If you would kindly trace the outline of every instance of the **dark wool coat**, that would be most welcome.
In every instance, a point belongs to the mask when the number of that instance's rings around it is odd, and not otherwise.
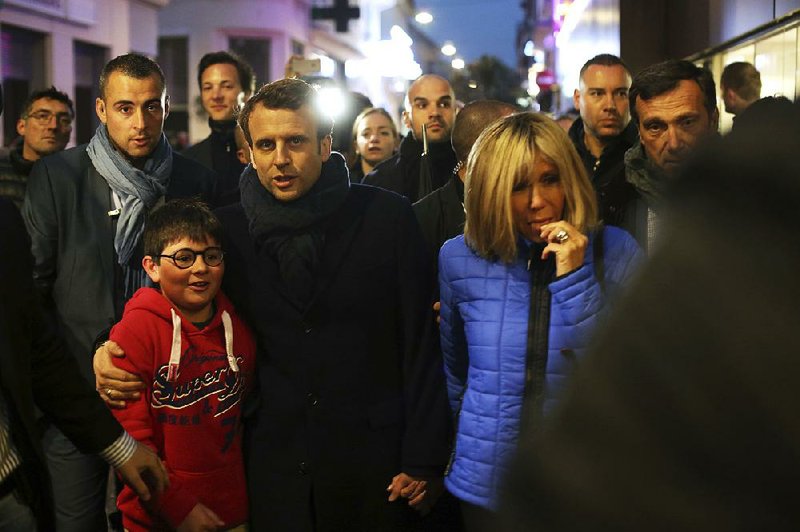
[[[32,250],[35,260],[34,277],[47,305],[54,309],[69,351],[78,361],[87,380],[94,382],[91,360],[94,340],[100,332],[108,328],[121,316],[122,308],[115,301],[116,285],[113,219],[107,214],[115,208],[110,189],[104,178],[93,168],[85,144],[41,159],[35,163],[29,178],[23,215],[32,240]],[[198,196],[207,201],[214,195],[214,174],[202,165],[173,153],[173,166],[165,199]]]
[[[254,331],[260,351],[257,366],[258,399],[246,421],[245,445],[253,530],[309,531],[314,530],[398,530],[420,525],[418,516],[403,502],[388,504],[386,489],[395,474],[442,475],[448,454],[448,416],[441,358],[436,349],[436,327],[431,310],[431,278],[421,235],[408,201],[377,188],[353,184],[341,208],[325,221],[325,241],[311,305],[300,311],[285,295],[275,259],[256,250],[242,206],[229,206],[217,211],[225,229],[226,269],[224,289]]]
[[[11,437],[22,463],[15,473],[18,490],[23,498],[33,509],[39,531],[50,531],[55,529],[51,483],[41,445],[41,434],[37,427],[35,407],[40,409],[84,452],[97,452],[106,448],[122,434],[121,428],[90,385],[84,381],[75,362],[64,350],[62,344],[44,318],[38,306],[31,271],[30,246],[24,224],[16,208],[10,201],[0,198],[0,249],[3,259],[0,263],[0,390],[3,394],[9,415]]]
[[[406,197],[413,203],[420,199],[418,192],[423,147],[421,142],[415,140],[410,133],[401,142],[398,153],[380,164],[364,177],[363,183],[395,192]],[[456,158],[449,141],[441,143],[430,143],[427,158],[427,162],[430,168],[431,190],[435,190],[443,186],[449,179],[457,163]]]

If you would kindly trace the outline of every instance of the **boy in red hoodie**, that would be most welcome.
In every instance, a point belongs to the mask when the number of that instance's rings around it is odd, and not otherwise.
[[[126,357],[114,361],[117,366],[140,376],[146,387],[140,398],[114,414],[130,434],[159,453],[169,472],[170,487],[161,496],[144,506],[129,488],[124,488],[117,500],[125,528],[130,531],[171,529],[190,530],[243,529],[249,515],[241,443],[241,421],[242,399],[252,381],[255,359],[255,345],[251,332],[237,315],[231,303],[220,290],[224,269],[221,226],[216,218],[201,201],[184,199],[171,201],[149,214],[143,238],[144,248],[143,268],[160,289],[142,288],[127,302],[122,319],[112,330],[109,338],[125,349]]]

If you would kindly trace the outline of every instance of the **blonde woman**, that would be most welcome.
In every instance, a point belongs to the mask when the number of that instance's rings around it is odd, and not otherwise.
[[[484,530],[490,526],[506,464],[515,449],[520,432],[536,427],[542,413],[547,413],[561,392],[576,361],[580,359],[608,294],[630,277],[641,254],[633,238],[618,228],[598,227],[596,197],[580,159],[564,131],[553,120],[536,113],[520,113],[497,121],[480,135],[468,158],[465,201],[466,217],[465,234],[445,243],[440,253],[441,334],[450,403],[457,418],[456,442],[445,486],[460,500],[468,530]]]
[[[350,171],[351,182],[361,182],[366,174],[372,171],[375,166],[389,158],[396,152],[399,144],[399,138],[396,126],[388,112],[381,108],[367,108],[359,114],[354,123],[352,135],[354,150],[356,154],[356,160]]]

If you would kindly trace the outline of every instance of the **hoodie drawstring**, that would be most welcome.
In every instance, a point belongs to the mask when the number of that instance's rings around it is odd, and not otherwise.
[[[172,341],[168,369],[167,379],[169,382],[173,382],[177,379],[181,353],[181,321],[175,310],[170,308],[173,327]]]
[[[181,355],[181,320],[174,309],[170,309],[171,313],[173,328],[172,340],[167,378],[168,382],[173,382],[177,379]],[[229,366],[235,372],[239,372],[239,368],[233,350],[233,329],[231,317],[227,311],[223,311],[221,316],[223,325],[224,332],[226,353]]]
[[[239,367],[233,352],[233,331],[232,322],[229,314],[227,311],[223,311],[221,316],[224,330],[225,342],[227,357],[230,368],[235,372],[239,372]]]

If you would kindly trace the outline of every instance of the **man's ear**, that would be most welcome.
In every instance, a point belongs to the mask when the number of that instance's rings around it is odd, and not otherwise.
[[[154,283],[158,283],[160,279],[159,265],[155,261],[152,256],[147,255],[142,258],[142,266],[149,277]]]
[[[408,110],[404,110],[402,114],[402,119],[405,126],[410,130],[412,129],[411,114]]]
[[[575,89],[573,95],[573,104],[575,108],[576,109],[580,109],[580,93],[579,89]]]
[[[99,96],[96,100],[96,108],[95,106],[96,113],[101,123],[106,124],[107,122],[107,111],[105,102]]]
[[[165,118],[169,115],[170,107],[170,100],[169,95],[168,93],[165,97],[164,111],[164,118]]]
[[[17,120],[16,129],[18,135],[23,136],[25,135],[25,122],[27,122],[23,119],[21,118]]]
[[[332,138],[330,134],[320,140],[320,152],[323,164],[329,159],[332,147]]]
[[[254,169],[258,169],[257,167],[256,160],[254,156],[252,145],[248,144],[246,149],[249,150],[250,159],[250,163]]]

